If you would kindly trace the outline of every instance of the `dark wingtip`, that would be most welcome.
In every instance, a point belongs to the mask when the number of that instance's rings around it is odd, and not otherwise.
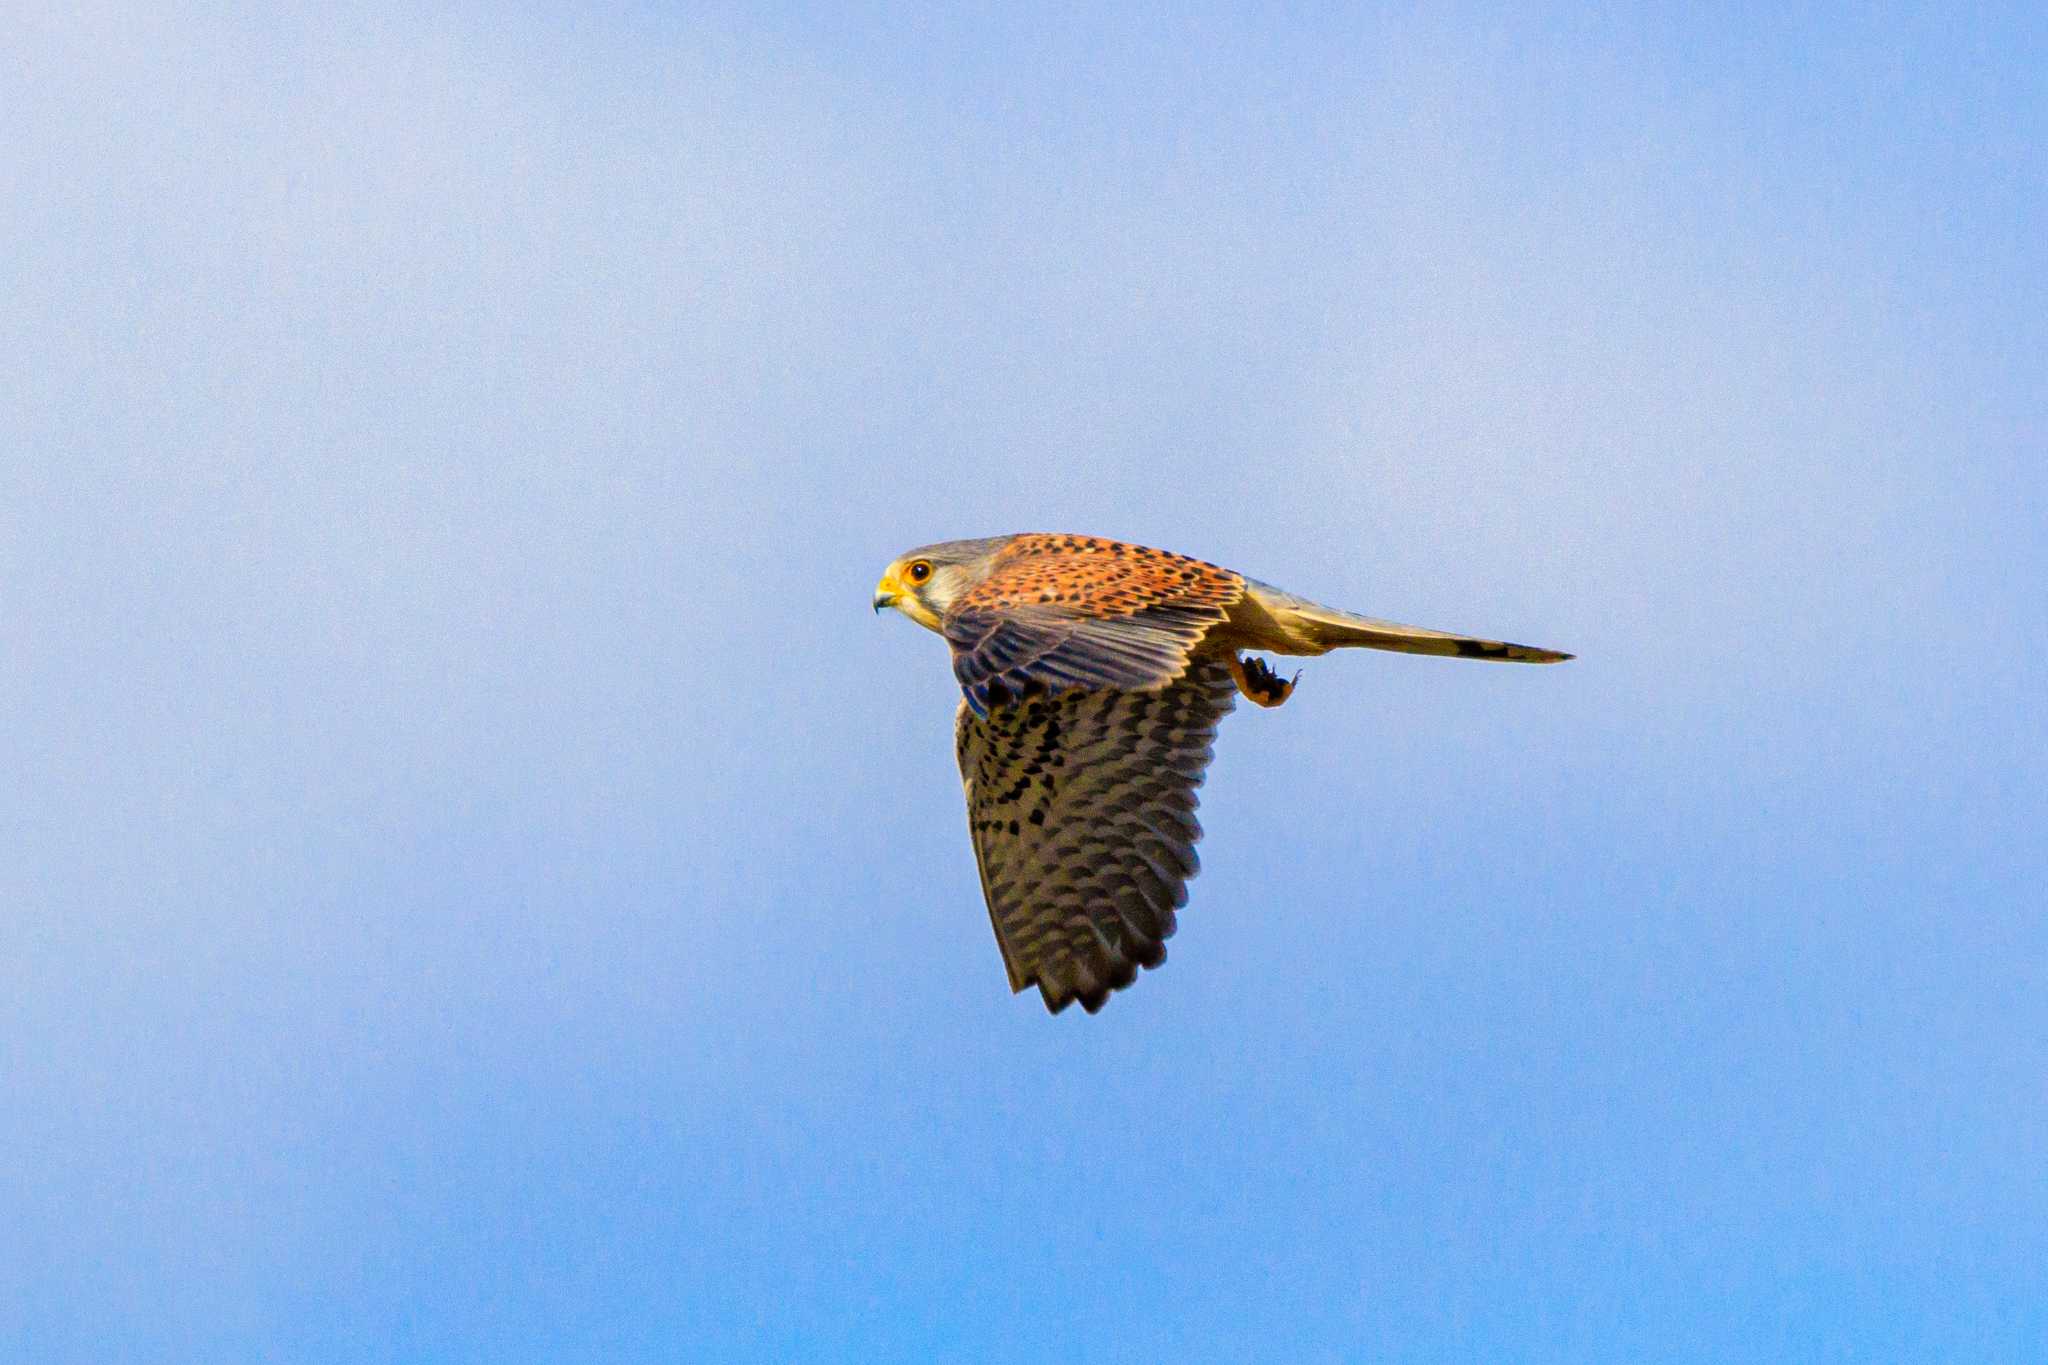
[[[1110,966],[1108,976],[1097,978],[1101,983],[1087,990],[1074,990],[1065,982],[1053,987],[1042,978],[1035,980],[1048,1013],[1056,1015],[1077,1001],[1088,1015],[1099,1013],[1114,995],[1134,984],[1141,968],[1149,970],[1163,963],[1166,957],[1165,945],[1156,941],[1150,941],[1138,946],[1134,956],[1121,960]],[[1165,932],[1172,933],[1170,924]]]

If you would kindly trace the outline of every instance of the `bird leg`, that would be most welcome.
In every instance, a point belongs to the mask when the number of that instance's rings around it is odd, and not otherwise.
[[[1292,679],[1282,680],[1263,659],[1253,656],[1239,656],[1234,652],[1230,655],[1228,664],[1231,675],[1240,693],[1257,705],[1267,708],[1277,707],[1290,698],[1300,674],[1296,673]]]

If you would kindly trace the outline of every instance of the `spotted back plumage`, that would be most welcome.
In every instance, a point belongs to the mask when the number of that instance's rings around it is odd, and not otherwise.
[[[1091,1014],[1144,967],[1159,966],[1189,879],[1198,872],[1196,794],[1212,755],[1218,722],[1234,705],[1235,686],[1225,662],[1202,657],[1165,688],[1154,691],[1077,691],[999,706],[984,716],[963,703],[956,724],[956,748],[968,805],[970,830],[986,901],[1014,991],[1035,983],[1054,1013],[1077,998]]]
[[[965,609],[1005,610],[1033,606],[1059,606],[1077,614],[1106,617],[1128,616],[1145,608],[1166,604],[1221,609],[1241,597],[1245,580],[1240,574],[1189,556],[1115,540],[1075,535],[1027,533],[1013,536],[995,553],[991,574],[958,604]]]
[[[952,605],[942,627],[954,651],[954,669],[970,705],[981,714],[1016,697],[1091,688],[1153,689],[1181,675],[1193,650],[1244,594],[1245,580],[1236,573],[1191,557],[1117,541],[1073,535],[1024,534],[1013,537],[992,555],[989,575]]]

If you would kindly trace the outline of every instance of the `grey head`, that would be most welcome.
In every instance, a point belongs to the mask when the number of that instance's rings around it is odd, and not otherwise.
[[[1014,538],[1014,535],[933,543],[907,551],[890,563],[877,584],[873,601],[875,611],[891,606],[929,629],[941,630],[940,620],[959,598],[987,577],[993,557]]]

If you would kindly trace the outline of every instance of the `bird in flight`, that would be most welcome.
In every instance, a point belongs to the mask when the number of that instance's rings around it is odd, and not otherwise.
[[[891,561],[874,590],[874,610],[891,607],[947,639],[963,699],[956,716],[956,750],[984,895],[1014,993],[1036,984],[1051,1013],[1077,1000],[1092,1014],[1143,968],[1159,966],[1197,866],[1196,792],[1212,756],[1216,727],[1240,694],[1263,708],[1284,704],[1296,685],[1246,651],[1315,656],[1343,646],[1508,662],[1553,663],[1574,657],[1557,651],[1396,624],[1332,609],[1198,559],[1137,545],[1086,536],[1033,533],[926,545]]]

